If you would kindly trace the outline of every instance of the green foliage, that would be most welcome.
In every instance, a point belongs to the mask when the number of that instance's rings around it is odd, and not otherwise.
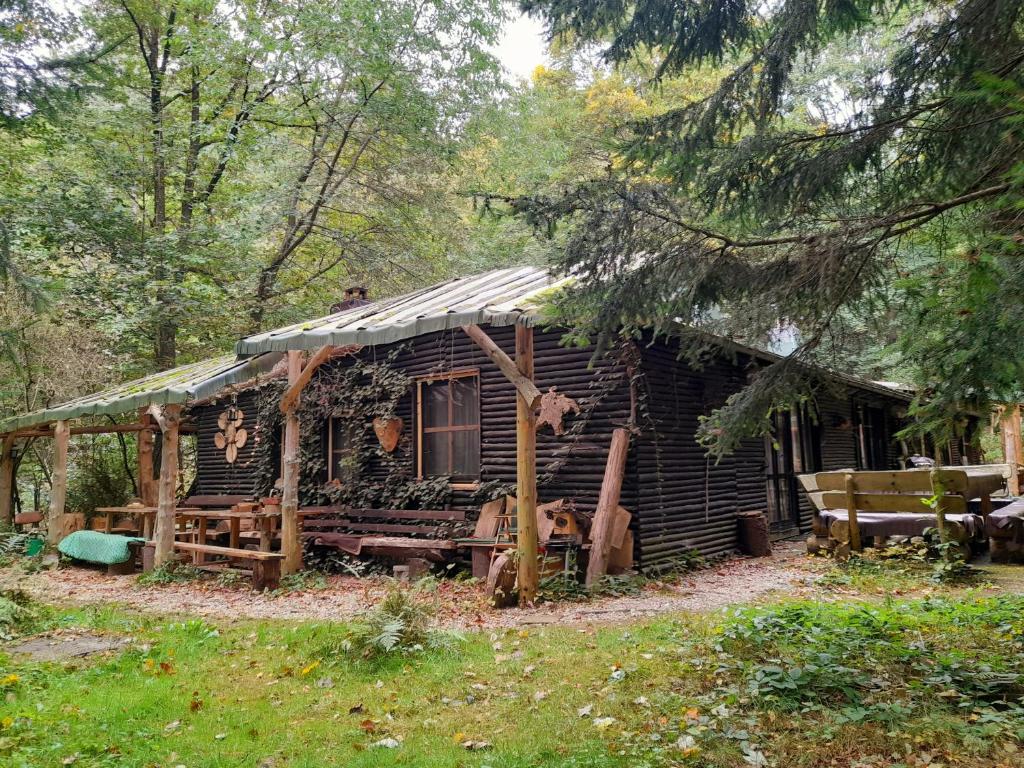
[[[168,563],[138,576],[137,584],[145,586],[175,584],[196,581],[202,577],[202,571],[189,563]]]
[[[27,595],[19,591],[5,591],[0,594],[0,640],[8,640],[17,635],[29,632],[41,616]]]
[[[325,575],[317,571],[307,569],[282,576],[279,587],[273,594],[285,594],[326,589],[328,585]]]
[[[397,585],[391,587],[381,602],[373,609],[360,616],[346,635],[340,639],[331,638],[321,648],[319,655],[329,661],[338,661],[340,653],[371,661],[378,660],[391,656],[402,656],[414,654],[430,649],[448,648],[459,640],[458,636],[450,632],[444,632],[431,627],[434,612],[430,605],[417,599],[419,592],[416,588],[403,588]]]

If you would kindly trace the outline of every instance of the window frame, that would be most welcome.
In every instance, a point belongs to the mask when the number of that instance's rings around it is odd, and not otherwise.
[[[349,412],[339,412],[332,413],[328,418],[326,425],[326,465],[327,483],[333,482],[336,479],[334,473],[334,426],[336,421],[349,420],[350,422],[354,415]],[[347,481],[343,478],[337,478],[339,483],[344,483]]]
[[[482,440],[481,379],[479,367],[463,369],[415,377],[416,453],[416,475],[418,480],[424,480],[428,477],[424,472],[424,435],[443,433],[451,435],[457,432],[475,432],[478,446],[479,467],[474,475],[456,479],[452,474],[451,488],[456,489],[465,489],[469,490],[477,488],[482,470]],[[452,425],[453,415],[453,405],[449,388],[448,407],[448,427],[425,427],[423,411],[424,395],[424,384],[440,381],[450,381],[464,378],[476,378],[477,418],[475,425]],[[453,457],[453,445],[449,442],[449,467]]]

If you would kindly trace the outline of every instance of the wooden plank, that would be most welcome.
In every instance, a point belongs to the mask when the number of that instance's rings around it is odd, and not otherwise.
[[[137,423],[128,423],[126,424],[114,424],[74,427],[69,430],[70,435],[128,433],[138,432],[146,428]],[[51,438],[55,437],[54,428],[44,427],[34,427],[0,433],[2,437],[13,436],[17,438],[25,438],[34,437]]]
[[[477,325],[462,326],[462,331],[476,343],[516,388],[519,394],[532,409],[538,407],[541,397],[541,391],[533,384],[532,345],[532,328],[516,325],[516,361],[514,361]],[[529,334],[530,344],[530,357],[529,374],[525,373],[520,363],[520,337],[524,332]]]
[[[67,457],[70,432],[67,420],[58,420],[54,426],[54,453],[53,466],[51,472],[51,492],[49,512],[47,524],[47,536],[49,544],[57,544],[60,538],[62,517],[65,510],[67,483]]]
[[[534,358],[533,329],[517,324],[515,330],[516,369],[523,379],[538,396],[531,400],[529,388],[517,384],[516,418],[517,500],[516,506],[519,602],[520,606],[530,605],[536,599],[539,581],[538,564],[538,540],[536,515],[537,495],[536,456],[536,413],[534,408],[540,397],[540,393],[532,383],[534,372]]]
[[[930,512],[931,508],[922,502],[930,497],[923,495],[909,495],[878,493],[862,493],[858,490],[855,494],[856,509],[863,512],[920,513]],[[845,492],[825,492],[822,497],[825,509],[848,509],[848,500]],[[946,511],[951,514],[961,514],[967,511],[967,503],[962,496],[953,495],[945,497],[947,501]]]
[[[606,573],[612,545],[612,533],[619,502],[628,452],[630,433],[626,428],[616,428],[613,433],[608,455],[605,472],[591,530],[592,547],[585,580],[586,586],[591,586]]]
[[[173,557],[177,477],[178,471],[178,427],[180,422],[181,406],[176,404],[167,404],[159,411],[150,410],[162,430],[161,447],[161,460],[156,521],[156,528],[154,536],[154,565],[159,567],[172,561]]]
[[[285,554],[283,573],[288,574],[302,570],[302,543],[299,535],[298,512],[299,477],[300,473],[299,460],[300,426],[297,411],[293,408],[286,412],[284,433],[283,484],[281,510],[282,518],[282,550]],[[301,376],[303,352],[291,350],[287,352],[288,374],[288,381],[291,387],[295,386]]]
[[[281,560],[286,557],[283,553],[259,551],[188,542],[174,542],[174,549],[186,552],[219,555],[232,558],[258,560]]]
[[[12,435],[5,436],[0,447],[0,523],[11,523],[13,515],[13,495],[15,479],[14,447],[16,438]]]
[[[845,479],[848,474],[854,475],[857,492],[925,493],[931,495],[931,481],[928,469],[919,470],[847,472],[820,472],[813,477],[819,491],[845,491]],[[962,470],[941,469],[940,472],[944,480],[944,484],[948,492],[961,493],[968,489],[968,475]]]

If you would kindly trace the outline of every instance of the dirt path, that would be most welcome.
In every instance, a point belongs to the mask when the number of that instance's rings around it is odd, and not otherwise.
[[[802,557],[800,545],[783,543],[769,559],[733,559],[688,575],[672,584],[648,584],[638,595],[602,598],[581,602],[546,603],[535,609],[496,611],[487,606],[480,586],[441,579],[423,599],[434,602],[441,625],[460,629],[511,627],[527,625],[609,623],[681,611],[708,611],[752,601],[774,591],[796,594],[808,593],[816,575],[797,564]],[[221,586],[212,581],[141,587],[134,576],[108,576],[104,572],[76,567],[27,575],[11,569],[0,571],[0,589],[20,588],[42,602],[81,605],[112,603],[153,614],[186,614],[216,619],[345,620],[374,605],[388,588],[388,580],[338,576],[329,578],[326,588],[272,595]]]

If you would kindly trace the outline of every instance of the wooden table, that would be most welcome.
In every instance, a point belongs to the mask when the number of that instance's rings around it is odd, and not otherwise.
[[[194,522],[193,537],[198,544],[206,544],[208,521],[213,520],[218,521],[225,520],[229,522],[229,548],[238,549],[241,530],[241,522],[248,519],[254,523],[259,534],[259,552],[270,552],[275,530],[275,521],[280,517],[280,513],[256,512],[242,512],[230,509],[212,510],[179,510],[175,513],[183,531],[185,522],[190,520]],[[194,564],[201,565],[205,558],[203,552],[197,551],[193,553]]]
[[[97,507],[94,511],[105,514],[105,524],[102,532],[109,533],[113,530],[114,519],[116,515],[135,517],[142,517],[142,537],[148,541],[153,539],[155,519],[157,508],[144,506],[112,506],[112,507]]]

